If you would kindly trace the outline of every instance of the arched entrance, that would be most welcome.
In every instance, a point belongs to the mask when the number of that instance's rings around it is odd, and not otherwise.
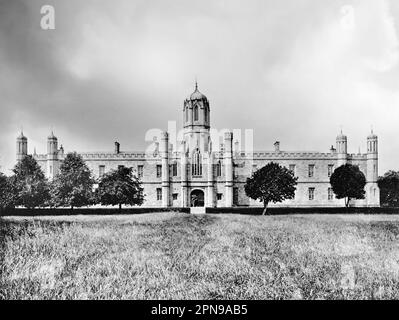
[[[193,207],[204,207],[204,193],[202,190],[196,189],[197,190],[193,190],[190,195],[190,206]]]

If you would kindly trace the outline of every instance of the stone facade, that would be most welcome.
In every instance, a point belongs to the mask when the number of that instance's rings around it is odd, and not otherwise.
[[[221,151],[212,150],[212,141],[210,133],[210,108],[208,100],[198,89],[197,84],[195,90],[184,102],[183,115],[183,137],[178,151],[172,150],[168,133],[164,132],[152,152],[135,152],[121,151],[117,141],[113,152],[80,153],[96,178],[104,173],[122,166],[133,167],[135,174],[140,176],[144,189],[145,199],[144,206],[153,207],[181,207],[196,206],[217,207],[248,206],[261,206],[262,204],[249,198],[245,194],[244,187],[247,177],[251,176],[252,172],[273,161],[293,170],[298,179],[298,183],[295,198],[272,206],[315,207],[331,207],[344,205],[344,200],[337,200],[332,192],[329,178],[334,169],[345,163],[357,165],[367,178],[366,199],[352,201],[351,206],[379,206],[379,190],[377,185],[378,171],[378,138],[372,133],[367,138],[367,154],[347,154],[347,137],[341,133],[337,136],[336,146],[325,153],[313,152],[289,152],[280,150],[280,143],[276,141],[273,151],[243,152],[233,146],[233,132],[225,132]],[[58,139],[52,133],[47,140],[47,155],[33,154],[50,180],[56,175],[65,156],[63,147],[58,148]],[[27,138],[21,134],[17,139],[17,159],[21,159],[27,152]]]

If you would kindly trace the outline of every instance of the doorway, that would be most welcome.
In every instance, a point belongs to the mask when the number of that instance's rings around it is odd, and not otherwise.
[[[204,192],[201,190],[196,189],[191,192],[190,199],[190,206],[193,207],[204,207]]]

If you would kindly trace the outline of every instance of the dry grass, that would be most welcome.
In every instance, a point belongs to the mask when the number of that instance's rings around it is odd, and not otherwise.
[[[399,216],[324,216],[264,216],[214,215],[196,216],[174,213],[159,213],[130,216],[89,217],[85,216],[28,218],[3,218],[1,222],[1,234],[0,299],[379,299],[399,299]]]

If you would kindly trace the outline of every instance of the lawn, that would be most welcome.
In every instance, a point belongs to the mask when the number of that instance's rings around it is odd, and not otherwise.
[[[297,215],[288,216],[192,215],[180,213],[155,213],[150,214],[118,216],[18,217],[1,218],[0,299],[399,299],[399,216],[375,215]]]

